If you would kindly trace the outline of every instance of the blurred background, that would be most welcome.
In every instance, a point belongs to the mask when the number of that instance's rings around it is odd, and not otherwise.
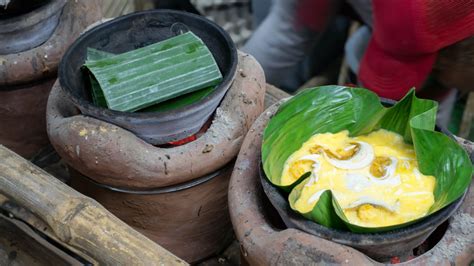
[[[330,84],[363,86],[357,78],[359,64],[371,37],[372,17],[371,0],[327,1],[331,6],[324,6],[325,1],[289,0],[139,0],[132,1],[122,0],[103,0],[103,8],[104,16],[110,18],[140,10],[159,8],[179,9],[202,15],[217,23],[229,33],[239,49],[251,54],[259,61],[266,73],[267,82],[290,94],[295,94],[306,88]],[[474,114],[474,98],[471,87],[474,68],[474,41],[472,36],[465,40],[453,44],[440,50],[437,60],[430,75],[425,80],[421,91],[417,90],[420,97],[437,100],[440,104],[438,117],[439,123],[461,137],[474,140],[474,126],[472,122]],[[296,30],[292,27],[299,23],[307,23]],[[301,10],[306,4],[307,10]],[[324,12],[316,12],[324,8]]]
[[[416,57],[424,56],[425,50],[418,51],[419,55],[410,50],[397,58],[395,62],[385,62],[392,51],[371,47],[372,34],[385,37],[386,47],[391,45],[389,30],[402,32],[410,45],[417,46],[418,37],[426,34],[410,30],[410,25],[413,21],[403,22],[411,17],[400,11],[400,23],[395,22],[399,27],[384,29],[390,16],[383,14],[384,9],[388,12],[404,1],[391,1],[387,5],[385,1],[369,0],[163,0],[102,0],[102,10],[105,18],[111,18],[137,11],[157,8],[182,10],[202,15],[217,23],[229,33],[239,49],[254,56],[264,69],[267,82],[289,94],[294,94],[311,87],[333,84],[364,87],[375,91],[379,96],[398,100],[413,86],[417,87],[418,97],[433,99],[439,102],[438,123],[459,136],[470,140],[474,140],[474,97],[472,86],[474,82],[474,43],[473,30],[468,27],[457,29],[448,25],[468,25],[472,15],[472,1],[463,0],[454,6],[447,2],[427,1],[424,7],[429,13],[430,24],[426,26],[432,36],[439,44],[424,43],[419,46],[436,54],[435,62],[426,63]],[[40,5],[43,0],[0,0],[0,6],[10,5],[8,9],[0,9],[0,17],[7,17],[13,15],[20,10],[25,11],[23,2],[34,3],[28,6]],[[374,26],[379,23],[379,33],[373,32]],[[389,67],[400,64],[396,70]],[[410,67],[408,71],[404,64]]]

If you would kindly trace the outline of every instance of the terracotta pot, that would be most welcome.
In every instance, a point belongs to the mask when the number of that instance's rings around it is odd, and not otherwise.
[[[7,18],[2,18],[1,22],[2,26],[0,30],[0,54],[11,54],[31,49],[47,41],[54,31],[58,24],[62,9],[66,3],[66,0],[52,0],[48,2],[29,3],[27,2],[21,3],[17,1],[8,6],[7,11],[13,9],[19,9],[15,13]]]
[[[216,24],[203,17],[185,12],[169,10],[148,10],[123,16],[104,23],[89,30],[76,40],[66,52],[59,67],[58,76],[61,85],[81,113],[118,126],[128,130],[152,145],[160,145],[180,140],[197,133],[210,118],[228,90],[236,74],[237,58],[237,50],[228,33]],[[222,74],[222,80],[209,95],[192,104],[163,112],[126,112],[116,111],[94,105],[91,98],[91,93],[83,80],[83,65],[86,60],[88,47],[117,54],[134,49],[143,45],[165,40],[173,36],[178,32],[180,27],[184,27],[201,38],[212,54]]]
[[[216,112],[210,128],[198,140],[173,148],[160,148],[147,143],[132,133],[114,125],[93,118],[80,115],[61,88],[58,82],[54,85],[48,102],[47,115],[49,137],[58,154],[76,171],[88,179],[75,179],[80,176],[74,173],[72,184],[85,194],[93,197],[117,216],[188,262],[196,262],[220,250],[226,242],[231,231],[226,204],[226,189],[230,173],[227,167],[233,161],[250,126],[263,109],[265,86],[264,74],[260,66],[251,56],[240,54],[237,74],[233,83]],[[223,171],[205,182],[199,182],[217,171]],[[96,184],[84,185],[87,180]]]
[[[186,183],[147,191],[127,190],[119,190],[93,182],[76,171],[71,171],[71,186],[81,193],[92,197],[125,222],[179,257],[189,262],[195,262],[211,255],[226,247],[233,238],[232,227],[228,213],[227,192],[230,176],[233,166],[232,162],[223,168],[210,174]]]
[[[22,27],[32,22],[43,23],[35,20],[47,19],[59,12],[61,14],[50,36],[40,45],[25,51],[16,51],[12,54],[0,55],[0,144],[4,145],[25,157],[31,157],[48,143],[45,124],[45,112],[47,100],[47,96],[56,77],[57,69],[60,59],[68,46],[88,25],[101,18],[101,12],[97,1],[70,1],[64,5],[64,1],[52,1],[38,10],[48,15],[43,17],[38,13],[34,16],[29,13],[6,20],[6,27],[0,30],[0,38],[9,38],[7,42],[12,43],[11,38],[18,38],[18,43],[23,43],[24,36],[33,38],[32,33],[24,34],[8,32],[7,29],[17,30],[10,21],[19,21]],[[43,31],[32,31],[36,34],[41,35],[41,39],[45,39]],[[26,26],[25,31],[32,30]]]
[[[17,153],[25,157],[29,157],[48,144],[48,140],[46,130],[46,104],[49,92],[54,82],[54,79],[49,79],[34,85],[27,85],[23,89],[0,91],[0,124],[2,129],[0,131],[0,143],[11,149]]]
[[[241,245],[242,257],[252,265],[308,265],[316,263],[328,263],[358,265],[382,265],[355,249],[309,234],[299,230],[286,228],[284,224],[265,196],[259,180],[259,167],[262,133],[269,119],[276,111],[280,103],[277,103],[265,111],[256,121],[247,134],[236,162],[229,186],[229,207],[231,218],[235,233]],[[429,265],[450,264],[468,265],[474,258],[473,249],[474,229],[472,225],[474,221],[474,194],[471,188],[459,210],[450,218],[447,231],[435,247],[418,257],[402,264]]]
[[[430,235],[448,219],[453,215],[460,206],[463,201],[466,192],[459,198],[444,208],[424,219],[418,222],[399,229],[381,233],[363,234],[353,233],[349,231],[328,228],[307,219],[292,210],[288,202],[288,195],[283,193],[268,180],[261,165],[259,172],[261,184],[266,195],[288,228],[296,228],[316,236],[327,239],[337,243],[353,247],[374,259],[378,261],[389,261],[393,257],[407,257],[417,247],[427,240]],[[437,125],[436,130],[455,140],[454,135],[447,130]],[[380,98],[381,103],[386,107],[393,106],[396,102],[390,99]]]

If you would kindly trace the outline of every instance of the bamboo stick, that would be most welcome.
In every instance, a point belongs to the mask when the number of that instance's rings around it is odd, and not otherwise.
[[[94,200],[79,193],[11,151],[0,144],[0,193],[15,200],[18,204],[30,210],[49,225],[60,240],[92,257],[101,264],[107,265],[186,265],[186,263],[133,229],[114,216]]]

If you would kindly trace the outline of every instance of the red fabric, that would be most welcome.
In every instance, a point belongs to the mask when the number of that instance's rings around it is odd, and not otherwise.
[[[473,35],[474,35],[474,1],[470,0],[373,0],[374,20],[373,34],[366,52],[362,60],[359,73],[359,79],[364,86],[376,92],[380,96],[397,100],[403,97],[411,87],[420,88],[431,71],[439,50]]]
[[[299,28],[301,27],[308,28],[314,31],[319,32],[324,30],[328,22],[330,17],[334,11],[334,3],[330,0],[298,0],[296,7],[296,27]]]

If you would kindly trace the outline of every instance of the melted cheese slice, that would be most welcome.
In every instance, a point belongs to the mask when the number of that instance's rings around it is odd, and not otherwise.
[[[350,138],[347,130],[334,134],[330,133],[316,134],[303,144],[301,148],[290,156],[285,164],[282,176],[283,185],[292,183],[306,172],[313,172],[305,182],[299,197],[292,206],[300,212],[306,213],[311,211],[324,191],[331,190],[351,223],[366,227],[381,227],[404,223],[421,217],[427,214],[434,201],[435,177],[424,175],[419,172],[413,146],[405,143],[400,135],[386,130],[378,130],[369,134]],[[311,154],[312,147],[319,146],[335,154],[357,142],[369,144],[374,157],[381,157],[390,158],[392,163],[389,175],[381,178],[372,175],[370,171],[370,165],[359,169],[342,169],[331,164],[327,157],[320,154]]]

